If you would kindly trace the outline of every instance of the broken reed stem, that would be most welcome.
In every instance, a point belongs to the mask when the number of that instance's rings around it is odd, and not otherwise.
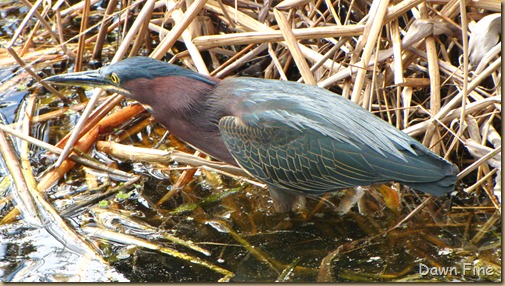
[[[88,24],[88,18],[90,7],[90,0],[84,0],[84,6],[82,12],[82,17],[79,37],[78,38],[78,47],[76,57],[75,67],[75,71],[77,72],[82,70],[82,65],[84,50],[85,41],[86,37],[86,32]]]
[[[360,44],[365,47],[361,56],[361,60],[357,66],[359,67],[357,75],[354,84],[353,92],[350,99],[357,104],[360,100],[359,99],[362,92],[362,88],[364,84],[368,66],[375,46],[376,46],[379,35],[382,29],[385,16],[387,12],[389,1],[385,0],[374,0],[371,9],[373,20],[368,22],[362,37],[355,52],[359,53],[362,51],[358,48]]]
[[[291,29],[291,26],[284,15],[278,10],[274,8],[274,13],[280,29],[283,34],[285,40],[289,49],[302,76],[306,84],[315,85],[317,83],[307,63],[305,58],[302,54],[299,44],[296,40],[294,35]]]
[[[181,19],[163,40],[158,46],[151,54],[151,57],[159,59],[169,50],[178,39],[184,31],[195,18],[200,11],[204,6],[206,4],[206,0],[195,0],[188,8],[184,15]]]
[[[200,48],[209,48],[219,46],[254,44],[274,42],[280,42],[284,40],[282,32],[283,31],[274,30],[270,31],[243,32],[237,33],[217,35],[208,35],[196,37],[193,39],[193,43]],[[290,29],[296,39],[301,40],[315,39],[339,37],[347,37],[358,36],[362,34],[365,26],[363,25],[346,25],[344,26],[329,26],[308,28]]]

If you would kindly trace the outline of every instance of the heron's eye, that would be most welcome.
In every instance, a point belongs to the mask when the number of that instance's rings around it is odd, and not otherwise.
[[[111,81],[116,84],[119,84],[120,82],[120,80],[118,76],[116,75],[118,74],[112,73],[110,76]]]

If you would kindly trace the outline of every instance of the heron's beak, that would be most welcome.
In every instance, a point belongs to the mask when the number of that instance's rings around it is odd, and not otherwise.
[[[98,70],[91,70],[93,71],[88,71],[71,73],[52,76],[42,80],[46,82],[57,85],[70,86],[92,87],[94,88],[98,87],[111,92],[115,92],[126,95],[130,95],[130,92],[110,80],[112,79],[104,77]]]

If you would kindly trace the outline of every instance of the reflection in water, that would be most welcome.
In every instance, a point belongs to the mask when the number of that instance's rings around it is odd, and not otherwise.
[[[107,282],[111,281],[122,282],[127,282],[128,280],[111,268],[104,264],[95,260],[90,260],[86,257],[75,253],[66,248],[43,228],[30,229],[22,225],[22,222],[0,226],[0,281],[5,282]]]

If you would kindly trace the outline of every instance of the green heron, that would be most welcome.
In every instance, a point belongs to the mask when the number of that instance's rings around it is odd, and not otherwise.
[[[454,189],[458,168],[406,134],[351,101],[319,87],[293,82],[242,77],[230,77],[223,80],[200,74],[184,68],[146,57],[132,57],[97,70],[52,76],[44,81],[60,85],[76,85],[100,88],[125,95],[151,107],[155,119],[177,137],[214,158],[241,167],[254,177],[268,185],[276,210],[282,212],[289,211],[301,196],[316,195],[341,189],[395,181],[407,185],[416,190],[435,195],[442,195]]]

